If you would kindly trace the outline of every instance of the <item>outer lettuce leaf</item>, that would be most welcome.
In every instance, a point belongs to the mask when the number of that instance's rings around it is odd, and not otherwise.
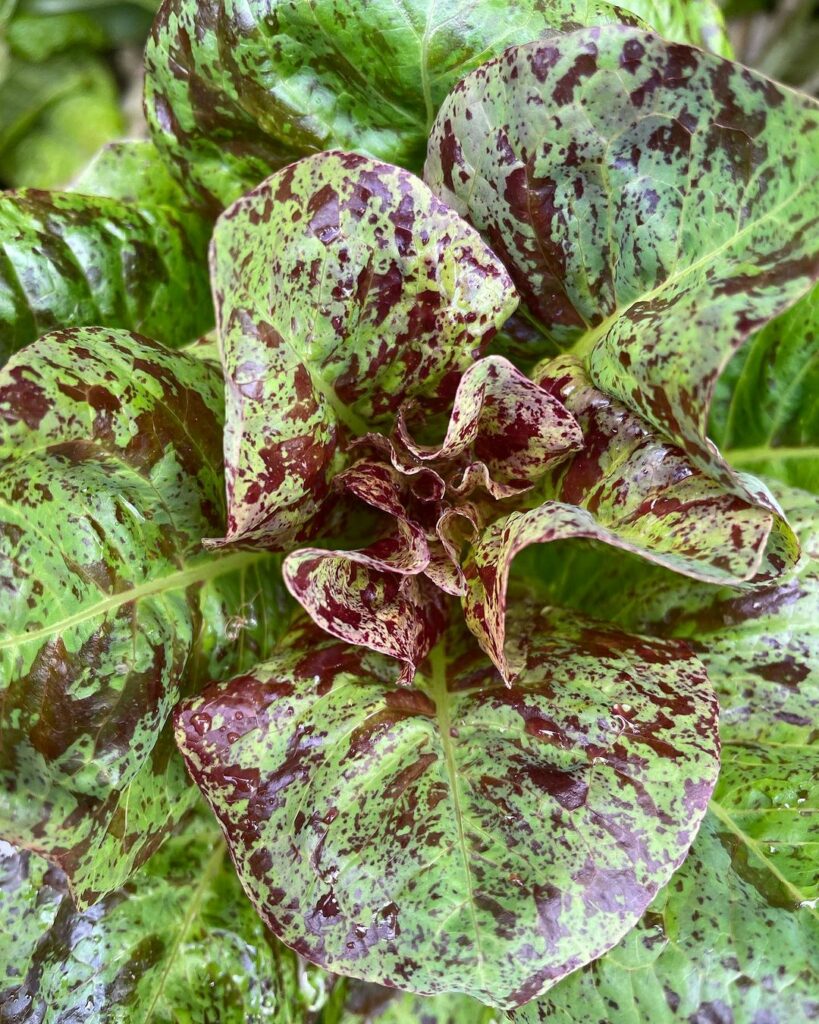
[[[344,467],[346,442],[373,429],[390,428],[400,407],[409,398],[427,396],[443,404],[452,398],[460,374],[515,307],[517,299],[506,272],[475,231],[435,198],[421,181],[402,169],[352,154],[331,151],[286,167],[233,205],[217,222],[212,243],[212,271],[220,340],[227,379],[227,421],[224,440],[228,496],[228,541],[255,539],[279,548],[313,530],[334,473]]]
[[[702,658],[717,689],[721,706],[722,768],[706,822],[681,870],[657,897],[637,929],[599,961],[562,982],[545,997],[513,1016],[524,1024],[558,1020],[579,1024],[596,1024],[602,1014],[616,1012],[624,1024],[687,1024],[692,1020],[729,1020],[737,1024],[787,1024],[819,1016],[819,884],[819,758],[814,737],[819,707],[819,562],[807,556],[797,578],[758,595],[657,578],[643,587],[642,619],[654,618],[654,627],[686,637]],[[782,501],[804,536],[805,549],[819,555],[816,503],[787,490]]]
[[[505,678],[512,678],[517,670],[504,654],[506,591],[512,559],[528,545],[574,539],[596,540],[633,553],[676,572],[714,583],[736,582],[753,578],[758,586],[796,562],[799,547],[790,529],[778,529],[780,520],[767,510],[776,504],[761,481],[745,482],[759,500],[756,506],[743,501],[696,467],[680,449],[661,442],[652,428],[620,403],[594,388],[577,357],[565,355],[538,365],[533,374],[536,381],[563,403],[580,425],[584,445],[556,467],[530,500],[532,507],[526,511],[516,510],[490,524],[474,543],[464,570],[468,584],[463,606],[468,624]]]
[[[618,1024],[680,1024],[724,1022],[735,1024],[788,1024],[815,1019],[819,1011],[819,963],[816,956],[819,934],[815,913],[789,910],[773,904],[743,875],[741,847],[737,849],[714,815],[709,814],[687,859],[670,883],[656,898],[638,926],[604,957],[561,982],[551,992],[511,1015],[516,1024],[594,1024],[615,1019]]]
[[[247,1024],[273,1019],[279,1024],[303,1024],[308,1018],[299,990],[297,957],[268,934],[243,894],[217,829],[209,822],[197,821],[182,835],[173,837],[139,874],[88,911],[77,911],[68,896],[67,878],[41,858],[0,842],[0,910],[6,934],[0,957],[0,1019],[21,1024],[55,1024],[60,1021],[171,1024]]]
[[[90,194],[42,191],[25,189],[0,195],[0,364],[14,352],[49,330],[91,325],[134,330],[154,337],[173,347],[189,342],[211,326],[213,319],[205,258],[209,226],[187,208],[182,192],[173,184],[152,147],[122,143],[103,157],[103,167],[83,176]]]
[[[717,396],[710,423],[710,435],[726,450],[725,457],[732,464],[779,479],[785,483],[819,493],[819,378],[819,288],[814,288],[790,309],[767,325],[732,359],[718,384]]]
[[[422,993],[459,991],[503,1007],[521,1004],[609,947],[627,931],[682,858],[698,826],[717,773],[716,708],[707,679],[685,644],[647,641],[592,622],[523,604],[516,605],[513,634],[527,662],[515,688],[508,690],[465,630],[451,630],[420,671],[413,691],[395,690],[388,660],[328,638],[310,624],[293,632],[272,661],[181,705],[176,734],[189,769],[219,817],[246,890],[264,919],[296,952],[333,971]]]
[[[799,299],[819,273],[816,232],[819,203],[819,105],[739,65],[631,28],[609,26],[575,32],[512,50],[462,79],[442,106],[431,136],[426,175],[434,190],[476,225],[508,266],[530,313],[547,335],[585,355],[595,385],[627,405],[740,495],[745,491],[704,436],[713,383],[733,350],[753,331]]]
[[[176,702],[201,679],[226,675],[265,656],[278,627],[281,588],[274,566],[259,552],[221,558],[200,552],[200,537],[219,528],[223,516],[221,458],[222,380],[210,365],[125,332],[79,329],[47,336],[13,358],[0,375],[0,415],[4,424],[0,453],[3,502],[0,511],[0,608],[5,630],[0,638],[0,835],[46,855],[66,871],[76,900],[85,905],[116,887],[153,852],[193,798],[166,723]]]
[[[337,147],[361,152],[418,171],[422,165],[429,128],[444,97],[461,76],[511,45],[529,42],[552,30],[619,21],[639,22],[630,11],[643,16],[663,35],[723,49],[726,42],[718,10],[711,0],[640,0],[615,6],[593,0],[514,0],[453,0],[445,5],[434,0],[389,1],[377,4],[343,0],[255,0],[241,4],[228,0],[204,5],[193,0],[166,0],[158,15],[146,53],[146,111],[154,139],[196,201],[217,212],[270,173],[299,157]]]

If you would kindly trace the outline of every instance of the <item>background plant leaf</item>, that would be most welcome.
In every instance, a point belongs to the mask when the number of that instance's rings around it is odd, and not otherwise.
[[[336,147],[359,151],[418,172],[423,162],[428,131],[440,103],[462,75],[512,44],[529,42],[554,29],[625,20],[638,21],[629,11],[644,14],[662,35],[722,49],[727,45],[718,8],[709,0],[637,0],[616,7],[604,2],[504,0],[413,0],[378,4],[332,0],[262,2],[201,4],[191,0],[165,0],[155,22],[146,53],[146,112],[153,138],[197,202],[217,212],[270,173],[305,155]]]
[[[222,383],[218,369],[125,332],[78,329],[47,336],[14,357],[0,374],[2,513],[0,517],[0,608],[5,629],[0,639],[0,835],[50,857],[68,873],[74,896],[84,905],[118,886],[156,847],[193,798],[166,723],[177,700],[200,680],[230,673],[266,655],[284,618],[279,570],[263,553],[244,553],[222,558],[200,551],[200,537],[220,527],[223,514],[221,457]]]
[[[217,221],[212,244],[212,276],[227,385],[225,450],[228,496],[228,541],[254,538],[276,547],[309,532],[335,472],[344,467],[344,442],[373,430],[389,429],[402,402],[417,396],[444,405],[454,393],[458,377],[516,305],[517,299],[505,270],[473,229],[434,197],[422,182],[404,170],[352,154],[329,152],[307,158],[280,171],[229,208]]]
[[[198,819],[183,834],[171,838],[154,858],[124,886],[89,910],[77,911],[69,898],[66,877],[35,854],[19,851],[0,840],[0,911],[7,933],[0,959],[8,961],[0,975],[0,1021],[24,1024],[58,1021],[175,1024],[256,1024],[273,1019],[279,1024],[303,1024],[308,1016],[299,989],[297,957],[275,940],[266,930],[242,892],[218,829],[209,821]]]
[[[101,326],[136,330],[173,347],[190,342],[214,323],[205,256],[209,227],[186,207],[181,191],[172,182],[152,146],[126,143],[112,148],[82,178],[90,194],[42,191],[25,189],[0,195],[0,362],[47,331],[79,326]]]
[[[504,1015],[496,1009],[485,1006],[467,996],[451,993],[442,994],[435,997],[422,997],[409,993],[397,992],[375,985],[352,981],[346,987],[346,1000],[336,1017],[325,1011],[320,1024],[500,1024]]]
[[[797,300],[819,273],[816,232],[819,203],[819,105],[741,66],[632,28],[607,26],[572,33],[513,50],[462,79],[441,108],[431,138],[425,175],[435,191],[476,225],[509,268],[530,314],[551,337],[585,356],[595,385],[629,406],[715,476],[743,490],[704,436],[713,383],[730,354],[749,334]]]
[[[719,381],[708,433],[724,450],[728,463],[819,494],[819,403],[815,400],[819,392],[819,288],[814,288],[793,306],[762,329],[733,357]]]
[[[273,661],[181,705],[176,734],[187,764],[223,825],[243,884],[268,925],[300,954],[330,970],[418,992],[460,991],[501,1006],[519,1005],[610,946],[630,927],[683,856],[703,813],[717,770],[715,703],[704,673],[685,645],[649,641],[521,602],[514,607],[512,634],[528,662],[514,689],[508,690],[465,630],[450,630],[419,672],[412,692],[394,689],[392,664],[384,657],[332,640],[310,623],[290,636]]]

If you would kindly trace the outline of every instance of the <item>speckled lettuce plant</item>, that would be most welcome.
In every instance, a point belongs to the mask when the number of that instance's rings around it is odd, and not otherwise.
[[[819,425],[814,394],[819,364],[819,109],[813,101],[734,63],[711,0],[604,3],[275,0],[165,0],[146,53],[146,108],[153,141],[111,147],[64,194],[22,189],[0,200],[0,582],[0,920],[15,952],[0,948],[0,1022],[162,1022],[522,1024],[788,1024],[819,1018],[817,731],[819,727]]]

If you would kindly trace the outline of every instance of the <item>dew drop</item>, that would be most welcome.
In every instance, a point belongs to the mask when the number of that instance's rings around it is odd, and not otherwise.
[[[211,716],[205,712],[196,712],[191,717],[191,723],[198,735],[203,736],[209,732],[212,724]]]

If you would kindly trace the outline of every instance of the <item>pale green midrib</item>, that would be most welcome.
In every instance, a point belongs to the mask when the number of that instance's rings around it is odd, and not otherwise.
[[[167,956],[165,966],[155,988],[150,1002],[146,1009],[142,1024],[151,1024],[153,1013],[161,996],[179,949],[186,937],[203,900],[210,883],[222,867],[226,851],[225,840],[220,836],[214,849],[191,896],[189,907]]]
[[[467,895],[477,954],[481,983],[486,986],[485,967],[485,960],[480,941],[480,931],[476,916],[472,876],[466,842],[460,796],[460,785],[450,732],[449,697],[446,682],[446,655],[444,643],[440,642],[431,652],[429,656],[431,669],[430,682],[431,695],[436,707],[437,718],[456,820],[457,835],[467,889]]]
[[[747,233],[757,228],[766,221],[775,216],[803,193],[813,183],[811,181],[793,190],[788,197],[777,204],[756,220],[751,221],[716,248],[708,252],[678,272],[670,275],[652,289],[638,296],[626,305],[618,308],[592,330],[583,334],[569,351],[580,358],[585,359],[600,339],[605,336],[614,324],[637,304],[648,302],[656,297],[661,296],[666,289],[674,285],[696,270],[719,257],[722,253],[730,249]]]
[[[139,585],[128,590],[115,594],[57,622],[26,633],[0,637],[0,649],[6,649],[50,636],[58,632],[62,632],[91,619],[101,616],[125,604],[156,594],[179,590],[200,582],[206,582],[269,557],[268,552],[241,552],[231,555],[205,560],[200,564]]]
[[[819,459],[819,446],[796,447],[763,445],[746,448],[734,448],[724,450],[722,454],[725,460],[732,465],[741,465],[745,463],[753,463],[770,460],[775,461],[780,459],[795,460]]]
[[[777,867],[765,854],[757,841],[748,835],[715,798],[709,802],[709,809],[753,854],[765,867],[785,888],[793,897],[796,903],[801,906],[808,903],[808,897],[783,875]],[[809,910],[813,916],[819,920],[819,909],[807,905],[803,909]]]

